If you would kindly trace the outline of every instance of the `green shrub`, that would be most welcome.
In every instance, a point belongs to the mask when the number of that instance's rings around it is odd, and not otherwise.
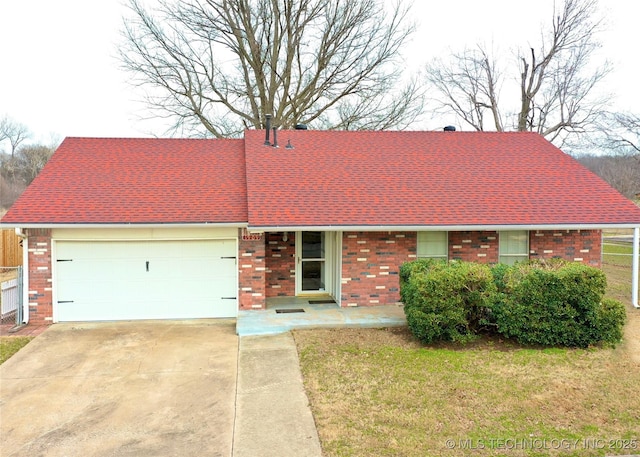
[[[422,273],[427,272],[436,265],[446,264],[446,261],[440,259],[428,258],[421,258],[410,262],[406,262],[401,265],[399,271],[399,278],[401,284],[406,283],[409,279],[414,273]]]
[[[513,267],[509,265],[501,263],[497,263],[491,267],[491,272],[493,276],[498,292],[504,293],[506,286],[504,282],[504,278],[508,271]]]
[[[446,261],[438,259],[428,258],[422,258],[414,261],[403,263],[400,267],[399,271],[400,289],[400,295],[403,303],[407,303],[413,301],[413,297],[416,292],[414,285],[409,280],[412,275],[419,273],[425,273],[427,272],[436,265],[442,264],[446,264]]]
[[[400,270],[401,292],[409,327],[415,336],[425,343],[441,340],[464,342],[472,339],[481,330],[492,329],[523,344],[551,346],[585,347],[596,344],[616,345],[622,338],[626,314],[625,306],[617,300],[603,299],[606,288],[606,277],[601,270],[584,264],[557,259],[522,262],[511,266],[500,264],[489,267],[475,263],[459,262],[448,263],[431,259],[420,260],[402,265]]]
[[[519,343],[555,346],[584,347],[601,342],[614,344],[620,339],[624,320],[620,320],[620,310],[617,305],[603,299],[606,287],[606,277],[601,270],[577,262],[526,262],[507,269],[502,276],[502,283],[504,294],[501,299],[496,301],[492,309],[492,317],[495,321],[499,332],[505,336],[515,338]]]
[[[473,339],[485,319],[487,310],[491,304],[496,290],[490,268],[485,265],[463,262],[446,263],[437,261],[404,267],[404,276],[401,294],[403,298],[408,325],[414,335],[424,343],[429,343],[440,340],[464,342]]]
[[[623,336],[623,328],[627,317],[625,305],[619,301],[608,298],[603,298],[601,305],[598,309],[597,322],[597,334],[602,342],[606,345],[614,346],[622,340]]]

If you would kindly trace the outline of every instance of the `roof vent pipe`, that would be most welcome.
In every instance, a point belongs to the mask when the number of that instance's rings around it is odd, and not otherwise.
[[[271,144],[269,140],[269,135],[271,127],[271,115],[266,113],[265,118],[265,140],[264,145],[268,146],[272,145]],[[275,133],[274,136],[275,138]]]
[[[275,148],[277,148],[279,147],[277,141],[277,127],[273,127],[273,142],[272,146]]]
[[[443,131],[456,131],[456,127],[454,126],[448,125],[443,128]]]

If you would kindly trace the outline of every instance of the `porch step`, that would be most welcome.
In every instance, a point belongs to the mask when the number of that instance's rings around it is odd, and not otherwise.
[[[406,326],[406,319],[402,305],[389,305],[365,307],[356,307],[342,308],[327,304],[304,308],[304,313],[292,313],[288,312],[278,313],[276,309],[239,311],[236,323],[236,332],[239,336],[262,335],[285,333],[293,329],[314,328],[377,328],[401,326]]]

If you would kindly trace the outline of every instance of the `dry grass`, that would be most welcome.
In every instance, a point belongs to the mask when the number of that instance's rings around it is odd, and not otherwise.
[[[9,337],[0,337],[0,364],[4,363],[7,360],[34,338],[31,337],[7,336]]]
[[[471,346],[442,345],[425,347],[415,340],[406,328],[373,330],[369,329],[312,330],[295,332],[305,384],[326,456],[445,456],[462,455],[485,456],[505,455],[512,456],[566,455],[581,456],[638,454],[640,446],[640,346],[640,313],[630,309],[625,342],[614,349],[596,349],[588,350],[527,348],[497,339],[484,339]],[[609,294],[629,303],[630,283],[624,279],[627,272],[605,265],[611,286]],[[609,449],[610,440],[612,445],[623,444],[637,449]]]

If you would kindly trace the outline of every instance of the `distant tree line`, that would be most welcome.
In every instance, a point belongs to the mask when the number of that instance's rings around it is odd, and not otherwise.
[[[48,145],[28,142],[32,135],[26,126],[6,116],[0,119],[0,209],[10,207],[20,195],[39,173],[54,152],[57,144]]]
[[[606,181],[613,187],[628,198],[633,200],[637,200],[637,195],[640,194],[640,152],[636,153],[632,153],[612,155],[602,155],[590,154],[577,157],[578,161]]]
[[[593,172],[602,178],[624,195],[633,200],[637,200],[640,192],[640,115],[628,113],[616,113],[604,112],[601,117],[601,121],[593,135],[585,135],[583,142],[584,146],[583,150],[594,151],[590,153],[578,155],[577,159]]]

